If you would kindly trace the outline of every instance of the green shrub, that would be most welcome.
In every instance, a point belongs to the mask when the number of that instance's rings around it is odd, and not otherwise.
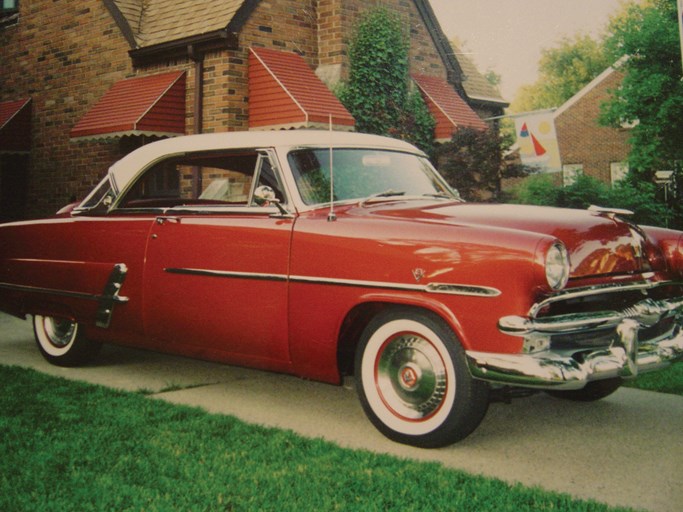
[[[558,204],[558,198],[560,190],[554,183],[553,176],[548,174],[536,174],[530,176],[512,192],[512,202],[526,204],[548,206],[554,206]]]
[[[631,218],[635,223],[661,226],[665,226],[670,219],[671,213],[667,207],[656,198],[656,189],[654,185],[646,182],[633,183],[627,180],[622,181],[610,186],[590,176],[580,175],[574,183],[564,187],[560,187],[554,184],[552,175],[541,174],[530,177],[514,191],[514,202],[520,203],[583,209],[593,205],[630,210],[635,214]]]
[[[429,153],[433,144],[434,121],[418,91],[409,91],[409,27],[405,26],[398,16],[384,8],[376,8],[366,13],[359,23],[349,46],[349,56],[350,68],[348,81],[337,89],[338,97],[356,120],[356,131],[400,138],[414,144]]]

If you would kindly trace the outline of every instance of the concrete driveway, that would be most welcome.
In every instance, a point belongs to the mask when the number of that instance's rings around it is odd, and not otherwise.
[[[387,440],[375,430],[363,414],[351,380],[342,388],[296,378],[106,345],[94,365],[85,368],[67,369],[51,366],[43,360],[34,344],[31,323],[0,314],[0,364],[28,367],[53,375],[132,391],[147,390],[169,402],[199,406],[211,412],[234,415],[248,422],[290,429],[306,436],[324,438],[345,447],[360,448],[420,460],[438,461],[449,467],[560,492],[609,504],[663,512],[678,512],[683,509],[683,397],[625,389],[600,402],[588,404],[561,401],[542,394],[514,401],[511,405],[493,404],[480,428],[471,436],[459,444],[439,450],[423,450],[400,445]]]

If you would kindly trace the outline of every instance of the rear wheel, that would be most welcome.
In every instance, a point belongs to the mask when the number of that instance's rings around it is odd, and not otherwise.
[[[547,391],[546,393],[554,397],[567,400],[587,402],[596,401],[606,397],[612,394],[621,386],[623,382],[621,378],[612,378],[603,380],[588,382],[584,388],[576,390],[560,391]]]
[[[435,315],[406,308],[384,311],[372,320],[363,333],[356,355],[355,370],[360,400],[369,419],[384,435],[395,441],[420,447],[430,448],[448,445],[466,437],[480,424],[488,408],[489,394],[488,385],[472,378],[466,364],[464,350],[448,325]]]
[[[35,315],[33,321],[35,338],[40,352],[47,361],[55,365],[71,367],[81,365],[93,359],[101,349],[101,344],[87,339],[84,335],[79,324],[71,320],[47,316]]]

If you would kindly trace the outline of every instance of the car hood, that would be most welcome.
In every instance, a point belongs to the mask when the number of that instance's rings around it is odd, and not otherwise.
[[[613,215],[589,211],[536,206],[453,203],[437,205],[410,206],[409,202],[379,206],[375,213],[381,215],[423,221],[465,226],[492,227],[492,236],[500,236],[500,228],[550,235],[562,241],[569,252],[572,278],[586,277],[609,274],[631,274],[653,270],[644,255],[648,254],[647,240],[639,229]]]

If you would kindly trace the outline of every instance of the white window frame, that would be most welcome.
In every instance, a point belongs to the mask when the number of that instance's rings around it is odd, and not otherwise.
[[[629,167],[627,162],[624,161],[620,162],[610,162],[610,181],[613,185],[625,179],[629,171]]]
[[[583,174],[583,170],[584,168],[583,164],[563,164],[562,168],[563,186],[569,186],[575,183],[578,177]]]

